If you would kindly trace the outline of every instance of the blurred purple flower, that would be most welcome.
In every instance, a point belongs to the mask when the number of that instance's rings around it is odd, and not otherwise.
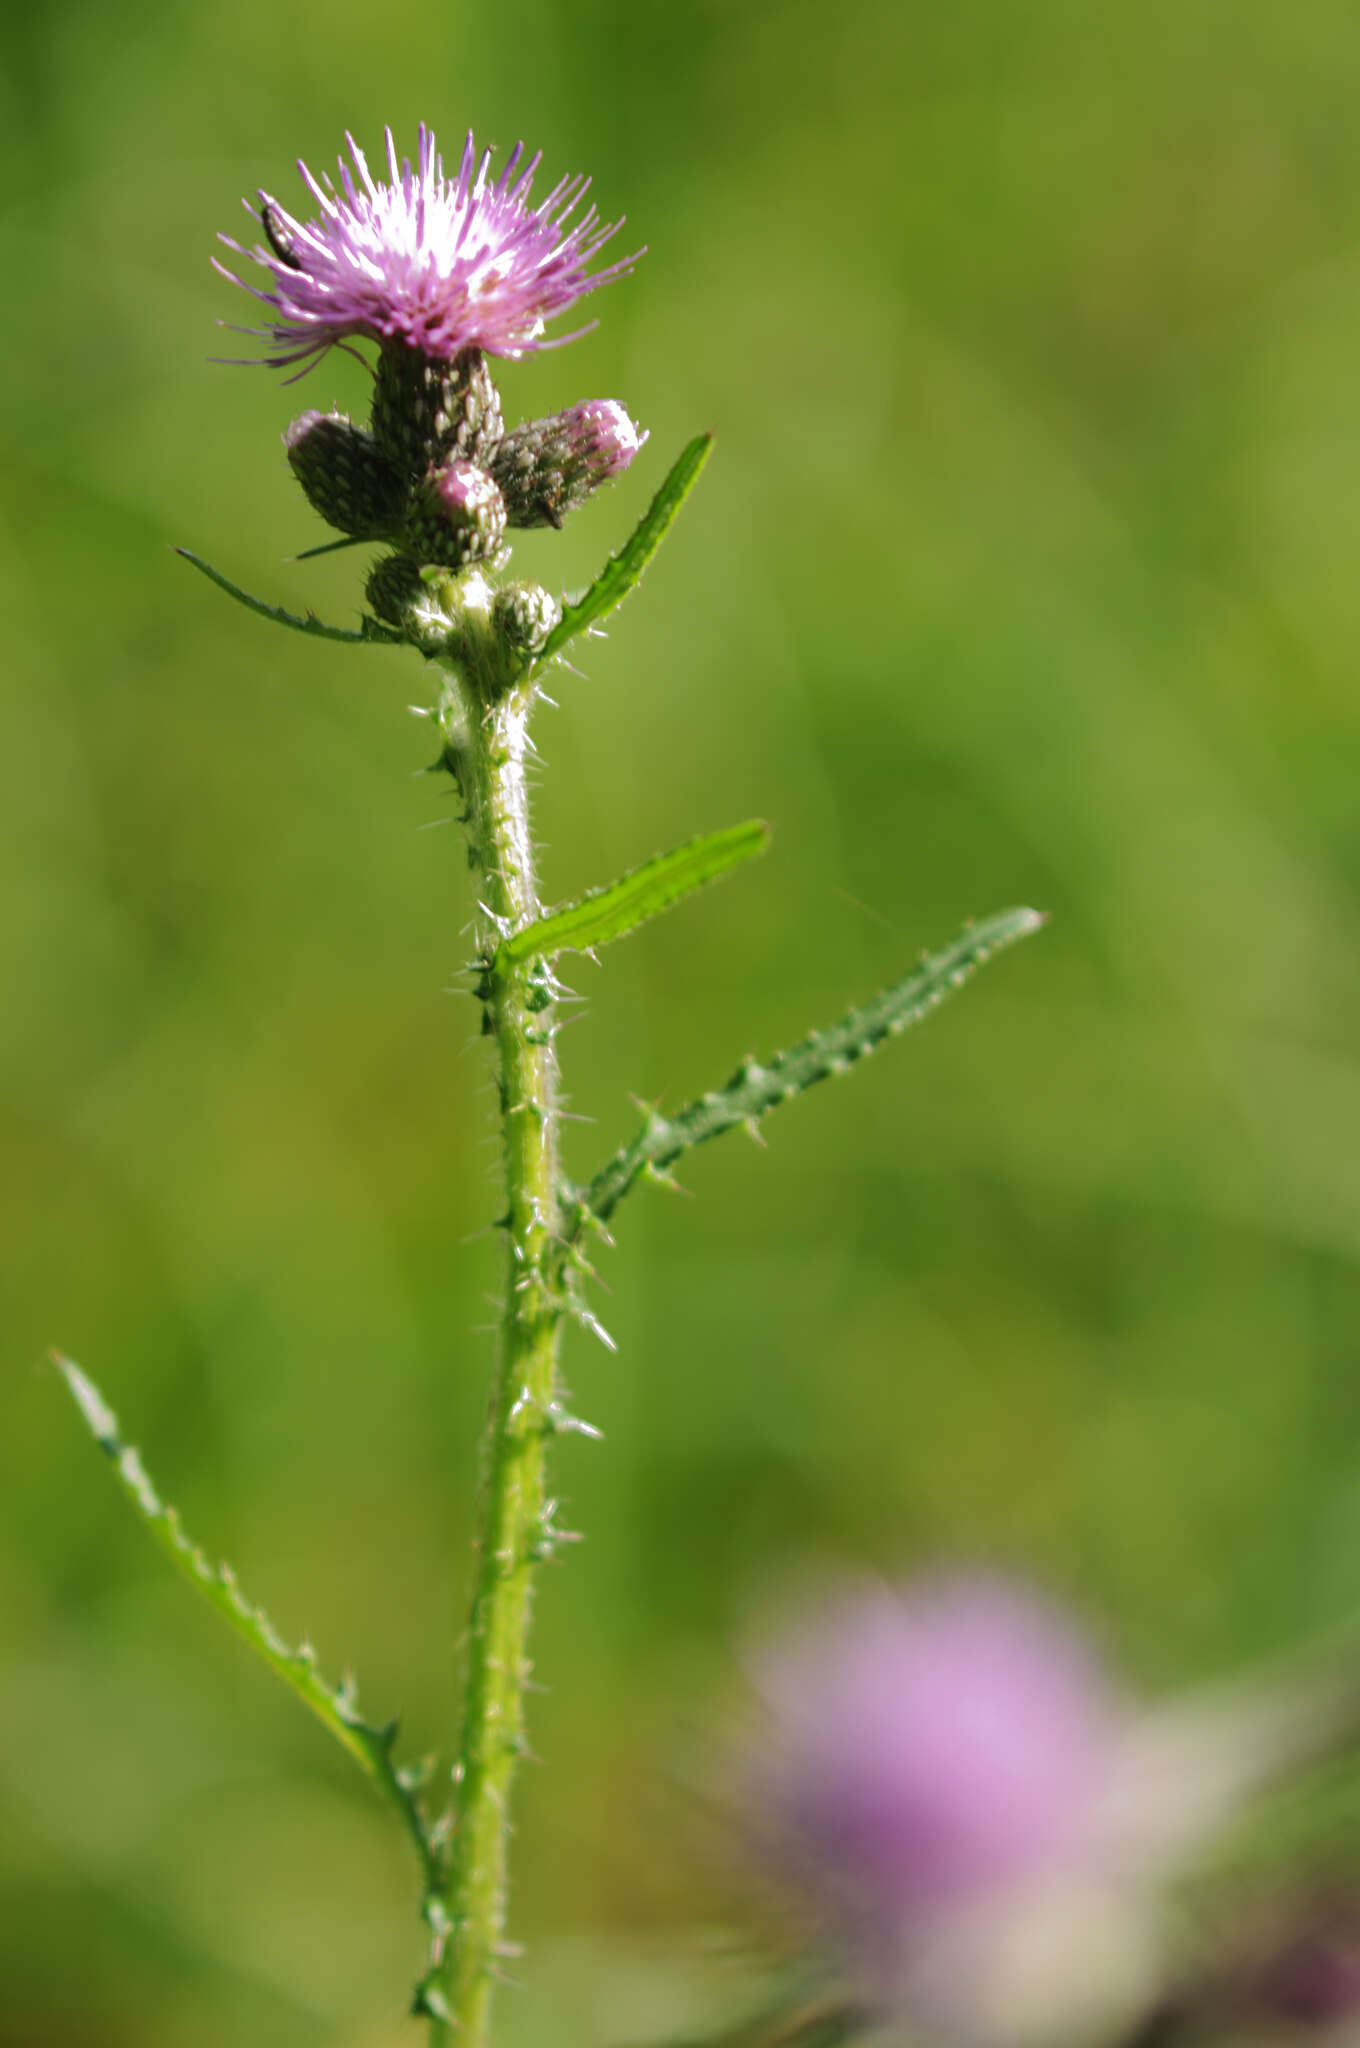
[[[1120,1716],[1088,1645],[1056,1611],[1008,1584],[980,1578],[937,1582],[903,1595],[873,1586],[829,1608],[798,1633],[756,1654],[756,1683],[776,1720],[772,1749],[755,1784],[766,1851],[818,1904],[853,1948],[891,1969],[904,1939],[939,1915],[1080,1855]]]
[[[1119,2031],[1150,2010],[1164,1989],[1161,1916],[1167,1884],[1189,1859],[1270,1778],[1322,1752],[1354,1715],[1354,1685],[1314,1678],[1149,1709],[1122,1696],[1077,1625],[1034,1593],[998,1578],[954,1576],[900,1590],[864,1583],[828,1596],[806,1621],[763,1638],[747,1658],[763,1714],[741,1769],[740,1805],[753,1850],[861,2002],[880,2015],[905,2015],[939,2040],[1015,2048]],[[1303,2003],[1328,1969],[1299,1969]]]
[[[270,273],[271,289],[258,290],[218,263],[216,267],[269,308],[268,325],[252,331],[271,344],[271,365],[310,364],[335,343],[350,337],[402,342],[432,361],[450,362],[469,347],[510,358],[555,343],[543,340],[543,325],[595,289],[629,272],[641,251],[589,276],[588,264],[621,224],[603,225],[593,206],[567,227],[590,182],[583,176],[562,179],[534,209],[527,204],[539,155],[523,163],[523,144],[516,145],[498,179],[490,180],[490,150],[479,155],[469,132],[456,179],[446,178],[433,134],[421,124],[416,167],[398,157],[390,128],[386,131],[389,183],[375,183],[360,147],[346,135],[357,178],[340,158],[340,188],[297,166],[319,209],[318,217],[300,221],[263,192],[260,196],[267,242],[248,250],[224,234],[220,240]]]

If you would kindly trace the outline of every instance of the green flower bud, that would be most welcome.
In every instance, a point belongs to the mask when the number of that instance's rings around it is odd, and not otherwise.
[[[366,585],[366,596],[369,607],[379,619],[397,628],[407,625],[410,607],[424,592],[425,588],[418,563],[409,556],[391,553],[383,557],[372,567]]]
[[[503,542],[507,518],[501,494],[491,477],[468,460],[453,458],[418,485],[402,535],[405,551],[421,563],[457,568],[494,556]]]
[[[534,584],[516,583],[499,590],[493,601],[491,617],[493,629],[507,649],[526,658],[539,654],[561,617],[561,606],[546,589]]]
[[[503,438],[488,464],[505,500],[509,525],[517,527],[562,526],[566,515],[581,506],[596,489],[624,472],[646,439],[620,403],[607,400],[585,402],[550,418],[523,424]]]
[[[311,505],[327,523],[356,538],[384,538],[394,533],[400,520],[405,492],[400,479],[369,433],[343,416],[310,411],[292,423],[283,437],[289,462]]]

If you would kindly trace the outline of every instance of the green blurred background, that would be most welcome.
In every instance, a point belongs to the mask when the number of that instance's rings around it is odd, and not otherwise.
[[[919,1035],[772,1122],[768,1155],[735,1140],[688,1163],[689,1202],[641,1192],[624,1210],[600,1305],[620,1353],[572,1342],[569,1378],[608,1443],[561,1450],[566,1519],[589,1535],[542,1587],[534,1768],[523,1780],[514,1929],[530,1948],[501,2014],[507,2044],[613,2043],[685,2024],[697,1994],[666,1944],[719,1912],[684,1818],[707,1712],[749,1603],[804,1556],[899,1568],[940,1554],[1023,1565],[1084,1603],[1141,1684],[1169,1688],[1279,1650],[1360,1608],[1360,1131],[1356,648],[1360,643],[1360,20],[1346,0],[1152,0],[1110,7],[1012,0],[506,5],[62,0],[7,14],[0,92],[4,254],[0,1118],[4,1129],[0,2037],[7,2048],[394,2048],[419,1951],[405,1847],[324,1737],[172,1579],[112,1488],[42,1355],[57,1343],[94,1372],[188,1525],[274,1614],[430,1747],[450,1725],[495,1265],[487,1067],[456,979],[470,899],[455,827],[408,703],[428,689],[415,658],[290,639],[228,604],[168,553],[184,542],[269,599],[353,617],[360,563],[285,559],[325,536],[287,474],[278,436],[301,406],[362,403],[362,373],[337,357],[292,393],[269,371],[213,367],[217,321],[251,317],[207,260],[258,184],[295,203],[294,157],[331,163],[346,125],[375,150],[384,124],[542,146],[549,176],[584,167],[648,258],[595,302],[597,333],[502,376],[509,417],[617,395],[653,434],[634,472],[559,535],[529,536],[517,565],[571,587],[617,543],[690,433],[715,428],[717,457],[646,587],[540,720],[544,886],[559,898],[697,830],[763,812],[777,832],[767,861],[577,974],[590,1006],[563,1041],[582,1173],[630,1128],[629,1088],[674,1103],[880,984],[973,913],[1031,900],[1054,918]]]

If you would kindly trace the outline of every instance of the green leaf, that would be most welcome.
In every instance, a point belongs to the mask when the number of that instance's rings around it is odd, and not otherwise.
[[[331,542],[319,544],[301,552],[292,559],[297,563],[360,545],[372,545],[372,536],[345,536]]]
[[[701,836],[656,857],[609,884],[586,895],[513,934],[498,947],[498,960],[505,965],[569,947],[585,953],[629,932],[708,883],[764,851],[769,841],[769,825],[757,819]]]
[[[331,641],[352,644],[380,643],[404,644],[404,635],[365,615],[358,630],[327,625],[310,612],[300,617],[250,595],[201,558],[185,548],[175,547],[174,552],[190,563],[216,585],[250,610],[265,618],[308,635]]]
[[[722,1088],[703,1095],[670,1118],[653,1109],[640,1133],[600,1170],[586,1187],[568,1192],[568,1247],[592,1221],[603,1224],[639,1178],[665,1179],[668,1168],[688,1150],[741,1125],[754,1130],[762,1116],[821,1081],[844,1073],[884,1041],[917,1023],[960,987],[991,955],[1039,929],[1046,919],[1028,907],[1004,911],[964,929],[941,953],[924,956],[918,968],[828,1029],[812,1033],[800,1043],[765,1062],[745,1061]]]
[[[443,1876],[438,1847],[424,1820],[415,1793],[416,1775],[398,1769],[391,1760],[397,1725],[376,1726],[362,1719],[352,1682],[331,1689],[318,1674],[314,1653],[306,1646],[295,1649],[285,1643],[262,1610],[246,1602],[228,1565],[213,1565],[183,1531],[176,1511],[160,1500],[135,1448],[122,1442],[116,1418],[91,1380],[71,1361],[55,1353],[53,1357],[94,1438],[111,1462],[119,1483],[172,1563],[230,1626],[314,1714],[397,1809],[418,1850],[428,1886],[435,1889]]]
[[[623,549],[611,559],[580,600],[564,605],[563,616],[549,637],[538,660],[545,661],[558,653],[571,639],[614,610],[633,589],[660,546],[683,503],[696,482],[711,452],[713,436],[705,432],[690,442],[662,484],[648,510]]]

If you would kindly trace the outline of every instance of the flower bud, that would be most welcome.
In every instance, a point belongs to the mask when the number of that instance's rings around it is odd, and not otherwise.
[[[492,605],[492,624],[504,647],[516,654],[532,658],[540,653],[561,617],[561,606],[545,588],[534,584],[518,583],[507,586],[498,592]]]
[[[418,563],[409,556],[391,553],[383,557],[373,566],[366,583],[366,599],[373,613],[382,621],[399,629],[407,624],[410,605],[423,594],[425,588]]]
[[[399,522],[405,493],[399,477],[368,432],[341,415],[309,411],[291,424],[284,437],[288,460],[311,505],[327,523],[356,538],[382,538],[391,535]]]
[[[405,549],[417,562],[459,568],[495,554],[503,542],[507,512],[500,492],[492,478],[469,461],[455,457],[425,479],[417,491],[402,535]]]
[[[523,424],[502,439],[489,464],[505,500],[509,525],[518,527],[561,526],[567,514],[578,509],[598,487],[624,473],[645,440],[622,405],[612,400],[587,401],[551,418]]]

